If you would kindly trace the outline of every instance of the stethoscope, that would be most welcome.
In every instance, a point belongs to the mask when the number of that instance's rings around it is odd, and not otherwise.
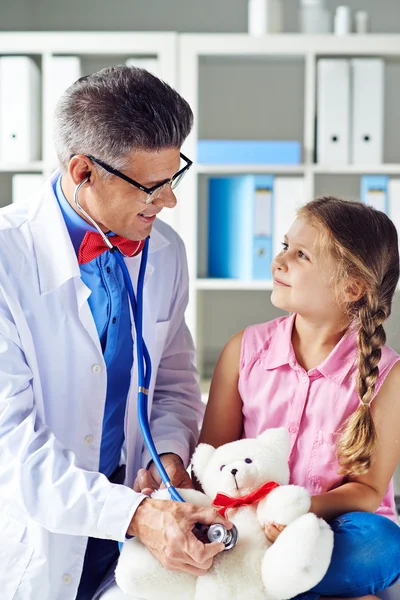
[[[138,278],[136,296],[133,288],[131,279],[122,254],[117,247],[112,244],[111,240],[83,208],[79,203],[78,198],[80,188],[90,180],[89,176],[76,186],[74,193],[74,204],[99,233],[111,253],[113,253],[121,269],[133,316],[136,333],[136,346],[138,381],[138,392],[137,401],[138,419],[143,438],[152,459],[160,475],[162,481],[168,490],[171,499],[180,502],[185,501],[172,484],[166,471],[159,457],[151,434],[148,415],[148,397],[152,371],[151,359],[145,342],[143,338],[143,296],[144,280],[147,262],[149,242],[150,237],[146,238],[142,252]],[[197,526],[201,533],[207,533],[208,541],[224,543],[226,551],[232,548],[236,545],[238,537],[237,530],[234,524],[231,530],[227,530],[222,524],[214,524],[207,527],[202,525]]]

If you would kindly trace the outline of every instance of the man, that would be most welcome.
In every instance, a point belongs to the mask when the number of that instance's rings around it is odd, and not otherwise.
[[[104,245],[94,223],[114,241],[119,240],[132,283],[136,287],[143,242],[151,233],[144,289],[144,338],[152,358],[153,371],[148,398],[153,438],[174,486],[190,486],[185,468],[197,440],[198,422],[202,414],[192,341],[183,318],[189,292],[185,252],[180,237],[156,217],[164,207],[172,208],[177,204],[173,189],[191,163],[179,151],[190,130],[193,116],[187,103],[165,83],[143,70],[126,67],[112,67],[76,81],[62,96],[55,114],[55,139],[61,170],[48,181],[37,198],[27,198],[27,204],[7,206],[0,214],[0,582],[2,600],[87,600],[99,596],[112,580],[120,542],[136,534],[166,566],[201,575],[224,545],[200,543],[191,532],[195,523],[227,522],[214,510],[168,501],[156,501],[143,494],[161,483],[143,443],[136,412],[137,385],[134,332],[127,292],[116,256]],[[112,587],[106,597],[113,598]]]

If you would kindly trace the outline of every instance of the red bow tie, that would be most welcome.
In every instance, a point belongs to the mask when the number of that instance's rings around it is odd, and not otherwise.
[[[224,517],[226,517],[226,513],[228,509],[249,505],[256,503],[267,496],[270,492],[280,486],[275,482],[268,482],[256,490],[242,497],[234,498],[223,493],[217,493],[217,494],[212,503],[218,510],[219,513]]]
[[[79,264],[84,264],[89,262],[104,252],[109,249],[100,234],[96,232],[88,231],[85,235],[79,248],[78,259]],[[144,240],[138,241],[132,241],[117,235],[110,237],[111,243],[119,249],[124,256],[132,257],[140,253],[144,246]]]

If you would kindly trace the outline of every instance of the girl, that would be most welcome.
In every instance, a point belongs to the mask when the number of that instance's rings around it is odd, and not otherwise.
[[[376,599],[374,594],[394,584],[400,578],[400,528],[396,523],[392,476],[400,457],[400,356],[386,345],[383,324],[389,316],[399,274],[398,240],[395,226],[385,214],[359,203],[324,196],[303,206],[284,241],[282,251],[272,262],[273,288],[271,300],[275,306],[292,314],[260,325],[251,326],[234,336],[223,349],[214,373],[200,441],[216,446],[245,437],[254,437],[268,427],[286,426],[291,436],[290,472],[291,483],[304,486],[312,495],[312,511],[330,522],[335,538],[332,561],[326,577],[311,591],[298,597],[307,600],[329,597]],[[266,536],[273,542],[283,528],[278,523],[266,527]]]

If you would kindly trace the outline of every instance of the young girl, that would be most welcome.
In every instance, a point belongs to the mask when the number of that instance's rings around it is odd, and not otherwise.
[[[383,324],[389,316],[399,274],[398,240],[395,226],[385,214],[359,203],[328,197],[315,200],[302,207],[284,241],[282,251],[272,262],[273,288],[271,300],[275,306],[291,314],[260,325],[251,326],[234,336],[223,349],[214,373],[200,441],[217,446],[245,437],[255,437],[266,428],[284,426],[289,430],[291,438],[290,470],[291,483],[304,486],[312,495],[311,511],[330,522],[335,537],[332,561],[326,577],[313,590],[298,597],[307,600],[328,597],[375,599],[375,594],[395,583],[400,578],[400,528],[396,522],[392,476],[400,457],[400,356],[386,345]],[[278,523],[266,527],[266,536],[273,542],[283,528]]]

